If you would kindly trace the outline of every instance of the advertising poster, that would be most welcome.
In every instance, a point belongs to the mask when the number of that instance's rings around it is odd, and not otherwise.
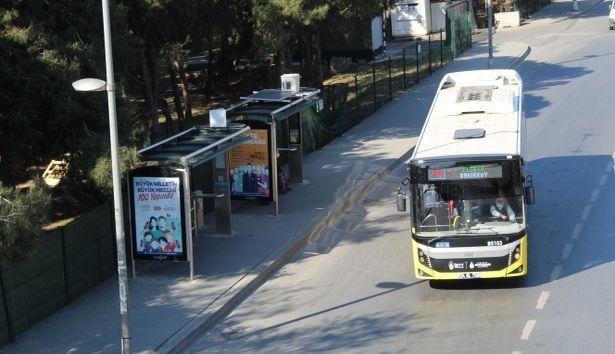
[[[180,177],[153,177],[133,176],[131,181],[133,222],[133,240],[134,254],[136,258],[185,260],[186,248],[182,219],[182,198],[180,185],[181,181]]]
[[[230,172],[231,196],[235,198],[252,199],[272,199],[271,186],[271,170],[269,147],[268,130],[251,128],[247,133],[249,140],[243,144],[231,150],[230,155]]]

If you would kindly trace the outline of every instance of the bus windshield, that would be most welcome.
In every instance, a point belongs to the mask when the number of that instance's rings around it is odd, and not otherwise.
[[[427,168],[423,169],[426,176],[412,185],[413,204],[413,223],[417,235],[425,237],[486,234],[512,234],[523,230],[525,225],[523,215],[523,190],[520,180],[511,165],[505,166],[498,164],[483,164],[467,166],[455,166],[447,168]]]

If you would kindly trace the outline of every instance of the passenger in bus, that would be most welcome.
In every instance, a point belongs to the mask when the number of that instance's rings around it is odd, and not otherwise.
[[[495,202],[490,208],[491,215],[499,220],[515,222],[516,218],[515,212],[510,205],[507,199],[501,193],[495,200]]]
[[[433,207],[437,206],[440,200],[440,197],[436,189],[435,185],[431,184],[432,185],[429,185],[428,189],[424,191],[423,196],[423,201],[424,207]]]

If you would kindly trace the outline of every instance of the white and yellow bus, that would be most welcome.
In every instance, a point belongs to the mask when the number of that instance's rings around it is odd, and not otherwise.
[[[441,82],[411,159],[407,162],[409,174],[402,182],[397,194],[398,211],[405,211],[409,200],[410,208],[412,246],[415,274],[418,279],[462,279],[519,277],[527,274],[528,237],[526,230],[527,213],[526,206],[533,203],[534,195],[531,178],[524,173],[524,160],[525,118],[523,112],[523,94],[521,77],[515,70],[480,70],[446,74]]]

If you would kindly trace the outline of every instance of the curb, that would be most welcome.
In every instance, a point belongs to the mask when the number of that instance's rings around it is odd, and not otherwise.
[[[376,174],[372,176],[360,186],[348,192],[336,203],[332,206],[327,214],[302,234],[288,244],[282,246],[284,249],[269,256],[242,278],[230,289],[218,299],[224,301],[223,306],[209,314],[201,314],[202,322],[185,328],[158,346],[154,352],[182,353],[186,350],[204,334],[241,304],[246,298],[263,284],[269,277],[290,261],[293,256],[307,244],[309,240],[335,221],[346,209],[373,189],[377,183],[381,181],[401,164],[411,157],[414,147],[412,147]],[[505,68],[513,68],[523,61],[531,52],[529,45],[521,55],[514,59]],[[245,279],[253,274],[257,275],[250,280]],[[225,301],[224,297],[229,297]],[[198,316],[195,321],[198,322]]]
[[[411,148],[379,172],[371,177],[360,186],[349,192],[338,203],[334,204],[326,216],[314,225],[302,235],[297,237],[286,249],[269,257],[260,264],[264,269],[254,269],[252,273],[258,274],[244,285],[237,287],[236,291],[223,305],[208,316],[202,323],[185,329],[176,334],[177,340],[170,339],[155,349],[156,352],[180,353],[184,351],[217,323],[221,319],[225,317],[244,301],[249,295],[263,284],[269,276],[281,268],[300,250],[307,244],[310,239],[319,233],[334,221],[350,206],[373,189],[376,184],[381,181],[402,163],[409,159],[414,149],[412,146]]]
[[[506,67],[508,69],[514,69],[528,57],[531,52],[531,48],[530,46],[526,46],[526,48],[520,56],[518,56],[509,63]]]

